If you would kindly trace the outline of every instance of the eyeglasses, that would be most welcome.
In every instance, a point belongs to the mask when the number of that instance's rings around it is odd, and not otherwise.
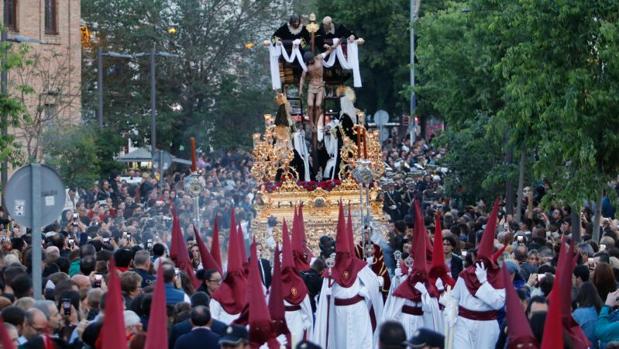
[[[206,281],[211,282],[219,284],[222,282],[222,279],[215,279],[213,280],[208,280]]]

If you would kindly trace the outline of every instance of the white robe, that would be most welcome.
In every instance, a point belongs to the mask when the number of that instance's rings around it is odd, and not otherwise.
[[[228,325],[237,319],[240,315],[240,313],[236,314],[231,314],[227,313],[219,302],[215,299],[211,299],[209,303],[209,307],[211,314],[212,318],[220,321]]]
[[[390,321],[396,321],[402,324],[406,332],[408,338],[412,337],[418,329],[425,328],[442,333],[443,331],[443,317],[439,307],[438,300],[427,293],[422,293],[421,302],[413,302],[407,299],[392,295],[395,290],[401,283],[406,282],[407,276],[401,276],[399,282],[395,283],[395,287],[390,288],[390,292],[385,305],[381,322]],[[423,315],[413,315],[402,312],[402,308],[405,306],[422,307]]]
[[[305,299],[300,303],[301,308],[300,310],[292,311],[286,311],[285,315],[286,323],[291,335],[292,348],[295,348],[298,343],[305,339],[310,337],[312,333],[313,323],[313,315],[309,295],[306,295]],[[290,306],[291,304],[285,301],[285,306]]]
[[[473,320],[458,316],[454,329],[454,348],[471,349],[494,349],[500,334],[499,326],[497,320]],[[486,281],[480,286],[475,295],[471,294],[466,286],[464,279],[458,278],[451,295],[458,301],[459,306],[472,311],[496,311],[502,308],[505,303],[505,289],[495,289]]]
[[[303,178],[304,181],[310,181],[311,179],[310,171],[309,160],[310,155],[305,140],[305,136],[303,131],[300,130],[293,133],[293,142],[294,148],[297,152],[303,161],[304,165],[304,174],[299,173],[299,179]]]
[[[351,287],[344,288],[335,283],[330,288],[329,279],[325,279],[322,285],[319,301],[317,305],[316,319],[312,341],[318,344],[323,348],[351,348],[370,349],[376,347],[377,343],[372,327],[370,314],[372,310],[377,321],[382,317],[383,307],[382,296],[380,292],[377,276],[366,266],[359,273],[357,278]],[[365,300],[354,304],[346,306],[335,306],[333,298],[348,299],[361,295]],[[378,325],[375,331],[378,332]]]
[[[326,163],[323,175],[323,177],[331,180],[335,177],[337,170],[336,166],[338,157],[338,140],[337,135],[333,135],[331,132],[325,133],[324,141],[325,149],[328,154],[330,158]],[[337,121],[333,121],[329,123],[331,130],[335,130],[338,125]]]

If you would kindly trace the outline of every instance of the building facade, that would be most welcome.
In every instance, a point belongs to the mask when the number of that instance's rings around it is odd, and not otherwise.
[[[23,55],[25,64],[19,67],[10,69],[8,75],[9,94],[22,100],[26,106],[28,117],[20,128],[9,130],[19,139],[23,156],[41,158],[42,152],[42,135],[49,126],[59,127],[79,123],[81,119],[81,61],[80,0],[3,0],[1,8],[4,26],[7,30],[10,49],[24,51]],[[30,87],[24,91],[23,86]]]

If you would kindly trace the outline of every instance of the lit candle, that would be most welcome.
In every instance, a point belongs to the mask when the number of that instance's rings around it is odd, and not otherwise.
[[[367,159],[367,136],[364,129],[363,130],[363,143],[364,159]]]
[[[361,138],[360,132],[360,128],[358,125],[357,128],[356,133],[357,133],[356,137],[356,141],[358,154],[357,153],[359,159],[360,156],[361,158],[360,136]]]

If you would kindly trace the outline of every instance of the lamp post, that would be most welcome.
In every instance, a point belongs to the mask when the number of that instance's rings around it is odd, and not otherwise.
[[[0,93],[3,97],[8,95],[8,72],[7,68],[8,51],[8,47],[5,46],[7,42],[26,43],[41,43],[41,41],[24,35],[9,35],[6,29],[3,29],[0,34],[0,44],[2,47],[2,66],[0,69]],[[0,170],[0,183],[3,189],[6,185],[8,180],[8,162],[5,158],[2,162]],[[8,115],[2,112],[0,121],[1,127],[0,137],[4,139],[8,138]],[[5,8],[5,14],[7,13]]]
[[[154,47],[150,52],[143,52],[134,54],[134,57],[138,57],[149,56],[150,68],[150,82],[151,122],[151,156],[154,156],[156,152],[156,119],[157,115],[156,102],[156,56],[165,57],[177,57],[179,55],[163,51],[156,51]],[[161,178],[163,177],[162,158],[163,157],[159,156],[158,166]],[[160,179],[159,183],[161,183]]]
[[[103,76],[103,56],[118,58],[130,59],[134,57],[131,54],[108,51],[109,52],[103,51],[100,47],[97,50],[97,67],[98,79],[97,83],[98,105],[97,112],[98,124],[100,128],[103,128],[103,110],[104,106],[103,101]]]
[[[169,57],[178,57],[178,55],[167,52],[157,51],[153,48],[150,52],[142,52],[133,54],[127,53],[122,53],[111,51],[103,51],[100,47],[97,51],[97,59],[98,81],[97,85],[98,93],[98,105],[97,114],[99,127],[103,128],[103,92],[104,88],[103,77],[103,56],[118,58],[133,59],[138,57],[149,56],[150,86],[151,121],[151,156],[155,156],[156,150],[156,118],[157,114],[156,103],[156,56]],[[159,160],[159,169],[162,173],[162,159],[160,155]]]

